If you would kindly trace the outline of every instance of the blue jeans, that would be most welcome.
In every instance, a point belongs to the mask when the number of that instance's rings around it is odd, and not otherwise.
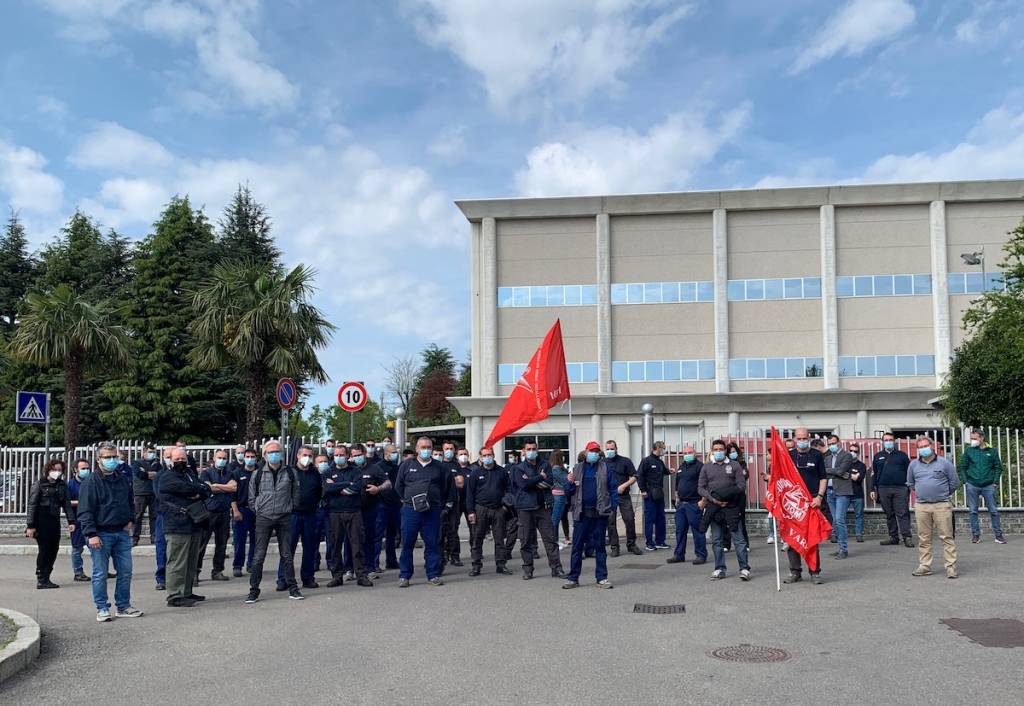
[[[697,558],[703,560],[707,560],[707,547],[705,533],[701,531],[702,512],[696,502],[683,502],[677,505],[675,517],[676,539],[675,556],[680,559],[685,559],[688,532],[692,532],[694,547],[694,552]]]
[[[726,567],[724,555],[724,525],[720,522],[716,521],[711,523],[713,544],[713,551],[715,562],[715,569],[725,571]],[[748,558],[748,545],[737,524],[737,528],[730,528],[735,552],[738,563],[740,569],[749,569]]]
[[[848,531],[846,521],[846,516],[853,496],[841,495],[834,495],[830,490],[829,494],[830,504],[834,509],[832,510],[834,522],[833,529],[836,536],[839,550],[844,552],[848,550]]]
[[[851,505],[853,509],[855,517],[855,534],[859,536],[864,535],[864,521],[863,517],[864,503],[864,498],[861,496],[853,495]]]
[[[117,575],[115,589],[115,604],[118,609],[124,609],[130,606],[130,591],[132,575],[131,538],[126,530],[110,532],[101,531],[97,533],[103,545],[98,549],[90,548],[92,563],[92,594],[97,611],[110,608],[107,586],[108,563],[111,558]]]
[[[665,545],[666,532],[665,509],[665,497],[655,500],[648,495],[643,501],[644,509],[644,526],[645,538],[647,546]]]
[[[154,527],[155,536],[153,537],[155,549],[156,561],[155,580],[157,584],[165,584],[166,578],[167,546],[164,528],[164,518],[162,512],[157,512]]]
[[[242,520],[233,522],[233,568],[240,570],[244,565],[248,570],[252,564],[255,547],[255,515],[249,507],[242,507],[238,509],[242,515]],[[248,544],[248,553],[245,552]]]
[[[403,505],[401,509],[401,533],[400,578],[409,579],[414,575],[413,556],[417,535],[421,536],[424,547],[424,556],[427,578],[431,579],[439,576],[441,571],[441,560],[439,548],[441,521],[441,508],[433,508],[422,512],[418,512],[409,507]]]
[[[374,535],[374,548],[373,555],[379,564],[379,557],[383,547],[385,553],[385,568],[395,568],[398,564],[396,549],[398,536],[401,526],[401,506],[395,506],[381,505],[378,509],[377,520]]]
[[[319,571],[322,563],[322,558],[319,549],[320,542],[326,542],[325,550],[328,564],[331,553],[331,537],[328,531],[328,511],[322,506],[316,510],[316,518],[317,548],[315,554],[315,562],[314,567],[315,571]]]
[[[81,529],[77,525],[75,531],[71,535],[71,563],[74,575],[76,576],[84,574],[84,563],[82,554],[86,545],[84,535]]]
[[[315,578],[314,568],[318,544],[316,533],[317,525],[317,513],[304,514],[292,513],[291,518],[291,530],[290,547],[293,559],[301,537],[303,555],[300,568],[300,580],[305,584],[312,583]],[[283,561],[279,559],[277,578],[277,584],[285,584],[286,580]]]
[[[992,530],[996,538],[1001,538],[1003,535],[998,511],[996,506],[995,493],[996,485],[991,485],[980,487],[969,484],[965,484],[967,503],[970,514],[970,526],[973,537],[980,536],[980,526],[978,514],[979,506],[979,496],[985,500],[985,506],[989,513]]]
[[[553,495],[552,522],[555,542],[559,541],[559,527],[562,517],[566,510],[567,502],[566,496],[562,495]]]
[[[578,582],[582,569],[583,558],[585,549],[594,548],[596,564],[595,569],[595,577],[598,582],[608,578],[607,563],[607,555],[604,539],[609,521],[608,516],[588,517],[584,515],[574,522],[570,563],[570,571],[567,577],[568,581]]]

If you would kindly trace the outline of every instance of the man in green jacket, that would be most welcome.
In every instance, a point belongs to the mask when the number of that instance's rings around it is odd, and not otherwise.
[[[973,543],[979,543],[981,533],[978,515],[979,505],[979,496],[983,498],[991,519],[991,525],[997,545],[1006,543],[1001,527],[999,514],[996,505],[995,495],[1002,471],[1002,465],[997,451],[986,444],[983,430],[977,429],[970,432],[970,446],[965,448],[958,465],[958,471],[961,482],[965,484],[967,503],[970,513],[970,523]]]

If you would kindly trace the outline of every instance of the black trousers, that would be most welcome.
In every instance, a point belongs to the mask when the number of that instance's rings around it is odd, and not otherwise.
[[[204,558],[210,538],[213,537],[215,542],[212,571],[214,573],[220,573],[224,571],[225,565],[226,550],[231,522],[231,516],[229,511],[212,513],[207,527],[203,531],[201,537],[197,565],[197,577],[201,571]]]
[[[891,539],[899,540],[901,534],[904,539],[912,537],[911,532],[909,505],[909,488],[905,486],[878,486],[877,493],[879,500],[885,513],[888,532]]]
[[[802,572],[802,559],[799,553],[789,546],[787,549],[787,553],[789,564],[789,569],[792,574],[800,575]],[[812,576],[820,572],[821,568],[820,553],[820,544],[815,549],[817,557],[818,571],[811,573]]]
[[[635,523],[635,514],[630,493],[627,492],[618,496],[618,510],[623,519],[625,526],[627,548],[630,549],[635,546],[637,537]],[[613,510],[609,518],[608,533],[608,544],[613,547],[620,547],[620,541],[616,520],[616,514]]]
[[[468,519],[469,511],[465,506],[464,501],[460,500],[455,506],[447,510],[447,516],[445,519],[447,523],[446,543],[444,546],[444,554],[452,559],[456,559],[460,558],[461,548],[461,543],[459,533],[462,517],[465,517],[470,530],[470,543],[472,547],[472,537],[474,530],[473,525],[469,523]]]
[[[297,584],[295,577],[294,563],[290,548],[291,528],[291,513],[275,518],[270,518],[259,516],[255,517],[255,547],[250,575],[250,589],[259,591],[263,570],[271,534],[276,534],[280,560],[284,564],[285,582],[289,590],[296,588]]]
[[[150,540],[154,543],[156,534],[155,527],[156,518],[155,511],[155,495],[138,495],[134,496],[134,513],[133,539],[139,539],[141,535],[143,517],[148,509],[149,519]]]
[[[505,515],[505,555],[507,559],[511,557],[518,539],[518,531],[519,525],[517,512],[509,508],[503,508]]]
[[[61,529],[59,517],[47,515],[39,518],[36,524],[35,538],[38,548],[36,564],[36,573],[38,581],[46,581],[50,579],[59,548]]]
[[[553,570],[557,569],[561,570],[561,565],[558,546],[554,539],[554,531],[551,515],[551,507],[542,507],[532,510],[518,510],[518,529],[523,569],[532,572],[535,558],[538,552],[537,532],[539,532],[546,551],[549,567]]]
[[[352,512],[329,512],[328,517],[328,528],[331,538],[333,556],[328,558],[328,565],[333,577],[338,578],[343,575],[342,548],[347,537],[351,548],[353,571],[357,578],[365,578],[367,573],[364,552],[364,530],[361,510]]]
[[[475,509],[476,523],[471,526],[471,553],[472,565],[477,568],[482,567],[483,559],[483,544],[488,531],[493,532],[495,564],[499,568],[504,567],[508,558],[506,550],[506,531],[505,512],[504,508],[489,508],[478,504]]]

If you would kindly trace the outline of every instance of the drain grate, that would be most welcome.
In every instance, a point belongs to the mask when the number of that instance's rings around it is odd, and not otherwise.
[[[979,645],[989,647],[1001,647],[1005,648],[1024,647],[1024,622],[1014,619],[966,619],[948,618],[939,621]]]
[[[625,569],[650,570],[658,569],[660,565],[656,564],[630,563],[620,565],[620,568]]]
[[[722,647],[706,653],[711,657],[724,661],[744,663],[764,663],[785,661],[791,658],[790,653],[784,649],[776,647],[742,644],[734,646]]]
[[[685,605],[681,604],[659,605],[646,604],[642,603],[638,603],[634,605],[633,612],[636,613],[661,615],[674,614],[680,614],[685,613]]]

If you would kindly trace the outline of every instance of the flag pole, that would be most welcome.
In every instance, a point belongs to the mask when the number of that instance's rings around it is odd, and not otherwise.
[[[568,401],[568,437],[567,441],[569,457],[566,461],[566,465],[571,469],[575,464],[575,457],[574,453],[575,449],[575,433],[573,425],[572,404],[572,398],[570,397]]]
[[[781,574],[779,558],[779,539],[777,531],[777,525],[775,517],[771,516],[772,531],[773,539],[773,550],[775,557],[775,562],[777,585],[777,591],[781,591]]]

